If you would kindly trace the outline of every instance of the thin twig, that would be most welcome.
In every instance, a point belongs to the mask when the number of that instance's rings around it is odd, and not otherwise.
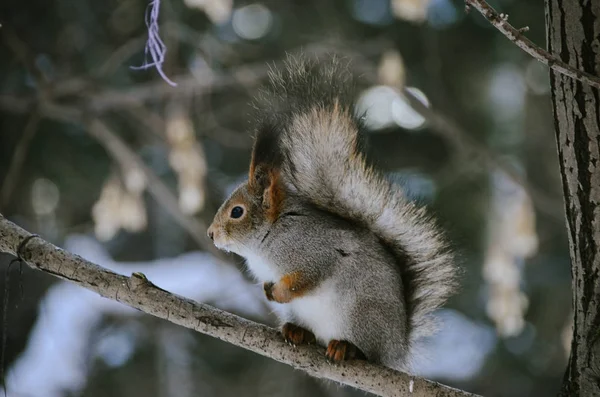
[[[588,73],[571,66],[537,45],[528,39],[522,34],[528,30],[527,28],[518,29],[512,26],[508,21],[508,16],[504,14],[499,13],[484,0],[465,0],[466,4],[476,9],[495,27],[510,40],[527,53],[553,70],[580,81],[600,90],[600,77]]]
[[[117,274],[59,248],[39,238],[33,238],[21,249],[21,256],[30,266],[93,291],[106,298],[120,302],[154,316],[202,333],[209,335],[291,366],[315,377],[328,379],[382,396],[447,397],[475,396],[473,394],[394,370],[362,361],[352,361],[339,365],[330,365],[326,359],[322,348],[313,346],[292,347],[287,344],[276,330],[215,308],[170,293],[154,285],[142,273],[135,273],[130,277]],[[15,255],[20,244],[31,234],[0,215],[0,251]]]

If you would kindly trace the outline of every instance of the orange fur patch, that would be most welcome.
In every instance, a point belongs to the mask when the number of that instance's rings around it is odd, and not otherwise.
[[[293,272],[283,276],[279,281],[271,286],[270,294],[273,300],[279,303],[287,303],[294,299],[305,295],[313,286],[308,282],[301,272]]]
[[[256,168],[255,155],[254,151],[253,151],[249,168],[248,183],[248,187],[252,189],[254,188],[256,180]]]
[[[285,198],[285,194],[281,180],[279,170],[275,169],[269,170],[269,186],[265,194],[265,199],[268,200],[268,208],[266,212],[266,216],[268,220],[272,223],[276,221],[280,215],[283,204]]]
[[[281,286],[287,289],[294,291],[298,290],[301,284],[303,284],[302,279],[302,273],[298,271],[290,273],[283,276],[279,282]]]

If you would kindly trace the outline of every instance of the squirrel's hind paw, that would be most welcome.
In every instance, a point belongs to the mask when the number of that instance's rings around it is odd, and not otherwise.
[[[366,357],[362,351],[357,347],[353,344],[347,341],[333,340],[329,342],[327,349],[326,354],[327,359],[332,362],[337,363],[341,362],[345,360],[350,360],[355,359],[366,360]]]
[[[282,328],[282,334],[286,342],[293,345],[308,344],[312,344],[316,343],[315,335],[311,332],[301,327],[295,325],[291,323],[285,323]]]

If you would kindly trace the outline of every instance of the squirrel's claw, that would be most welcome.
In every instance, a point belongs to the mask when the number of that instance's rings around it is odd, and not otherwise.
[[[295,347],[301,344],[312,344],[316,343],[315,335],[311,332],[301,327],[295,325],[291,323],[285,323],[282,328],[282,334],[286,342],[291,345]]]
[[[345,360],[358,359],[366,360],[366,357],[362,351],[357,347],[353,344],[347,341],[332,340],[329,343],[325,354],[329,362],[336,363],[340,363]]]

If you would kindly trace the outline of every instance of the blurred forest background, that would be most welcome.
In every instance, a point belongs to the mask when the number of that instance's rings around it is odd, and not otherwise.
[[[357,109],[368,113],[370,157],[392,178],[403,184],[411,197],[431,206],[460,254],[464,272],[462,290],[440,314],[445,321],[442,331],[424,345],[427,352],[416,367],[419,374],[486,396],[543,396],[557,393],[567,363],[570,332],[570,266],[550,101],[548,71],[490,26],[475,10],[466,13],[460,0],[162,0],[159,31],[168,49],[163,71],[179,85],[171,87],[154,70],[132,70],[144,62],[146,0],[2,0],[0,8],[0,212],[24,228],[104,266],[126,274],[141,270],[158,286],[262,322],[274,324],[260,288],[245,275],[241,259],[221,255],[206,241],[205,230],[226,194],[246,175],[251,143],[249,101],[264,80],[270,64],[278,65],[287,53],[340,54],[348,59],[364,84]],[[0,254],[0,292],[3,296],[1,333],[6,345],[4,363],[8,397],[51,396],[359,396],[365,393],[319,381],[268,359],[134,311],[29,268],[7,267],[12,258]],[[527,36],[545,48],[544,2],[531,0],[494,0],[489,3],[509,16],[514,27],[530,26]]]

